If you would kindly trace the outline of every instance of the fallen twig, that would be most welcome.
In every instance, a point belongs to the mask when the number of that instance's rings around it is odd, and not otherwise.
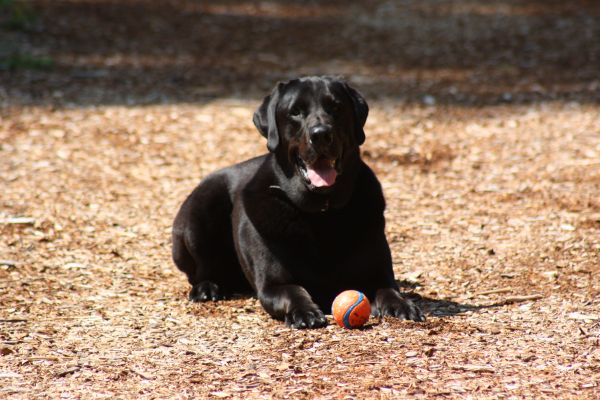
[[[540,294],[529,294],[531,295],[519,296],[512,296],[508,297],[503,300],[496,303],[492,304],[492,306],[502,306],[507,304],[518,303],[525,301],[538,300],[544,297]]]
[[[534,295],[513,296],[505,298],[504,300],[495,304],[508,304],[512,303],[528,301],[533,300],[538,300],[544,297],[540,294],[532,294]]]

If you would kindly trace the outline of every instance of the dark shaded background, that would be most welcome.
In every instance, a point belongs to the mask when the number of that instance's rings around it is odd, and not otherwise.
[[[398,101],[469,105],[550,101],[598,102],[600,98],[600,1],[572,1],[523,0],[489,1],[462,0],[396,1],[246,1],[234,0],[190,1],[96,1],[35,1],[26,3],[33,16],[15,29],[6,23],[10,18],[5,6],[3,13],[0,83],[0,99],[4,105],[33,104],[72,105],[201,102],[220,97],[260,98],[278,80],[305,74],[339,74],[347,77],[371,98],[392,98]],[[32,66],[9,61],[24,56],[49,60],[50,65]]]

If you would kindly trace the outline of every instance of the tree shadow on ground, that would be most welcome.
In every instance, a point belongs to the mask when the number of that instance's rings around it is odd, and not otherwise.
[[[568,2],[531,0],[527,1],[364,1],[351,3],[339,1],[276,1],[254,2],[246,0],[176,1],[163,2],[94,0],[83,2],[36,1],[31,4],[38,17],[29,29],[11,33],[11,42],[0,47],[0,53],[27,53],[53,60],[51,69],[5,68],[0,74],[1,83],[0,98],[5,105],[36,104],[83,106],[102,104],[155,104],[181,102],[205,102],[225,97],[257,100],[272,87],[275,81],[305,74],[340,74],[346,76],[370,98],[470,106],[556,101],[600,102],[600,82],[597,76],[600,54],[600,4],[583,0]]]

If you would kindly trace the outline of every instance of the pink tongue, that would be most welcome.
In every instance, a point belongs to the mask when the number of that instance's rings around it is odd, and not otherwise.
[[[335,182],[337,175],[336,169],[332,167],[329,160],[323,159],[319,159],[313,164],[307,167],[308,177],[312,185],[316,187],[325,187],[333,185]]]

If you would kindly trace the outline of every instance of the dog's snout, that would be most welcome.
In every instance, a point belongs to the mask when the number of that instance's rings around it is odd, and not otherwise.
[[[333,136],[331,127],[327,125],[317,125],[309,129],[309,133],[310,141],[315,145],[327,145],[331,144],[333,140]]]

